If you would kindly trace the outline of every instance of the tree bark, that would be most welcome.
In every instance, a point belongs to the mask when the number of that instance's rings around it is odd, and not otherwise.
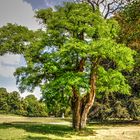
[[[78,93],[74,87],[72,88],[73,92],[73,96],[71,102],[72,107],[71,105],[72,109],[72,121],[73,129],[77,130],[77,131],[81,129],[80,124],[80,115],[81,117],[80,113],[81,109],[80,110],[81,105],[80,98],[78,95]]]
[[[87,117],[90,109],[93,105],[95,97],[95,96],[91,99],[93,100],[91,100],[87,103],[86,104],[84,109],[81,115],[81,123],[80,121],[81,125],[80,123],[81,130],[82,129],[86,127]]]
[[[95,99],[96,85],[96,73],[92,72],[91,71],[90,81],[90,85],[91,87],[90,92],[87,97],[88,97],[86,102],[84,106],[84,108],[81,115],[81,129],[85,127],[86,126],[87,116],[91,107],[92,107]]]
[[[86,127],[87,117],[90,109],[93,105],[95,97],[94,95],[93,98],[87,102],[83,104],[85,105],[83,107],[82,104],[82,100],[80,100],[80,97],[76,97],[72,99],[72,120],[73,130],[74,128],[77,132],[78,131]]]
[[[86,95],[81,99],[80,95],[77,89],[73,86],[72,87],[73,96],[71,102],[72,111],[73,119],[72,124],[73,122],[73,128],[76,130],[80,130],[84,128],[85,128],[87,119],[87,116],[91,107],[92,107],[94,102],[96,90],[96,73],[99,59],[97,59],[93,64],[93,61],[91,65],[90,80],[89,78],[90,89],[89,93]],[[77,68],[78,68],[77,70],[81,72],[84,70],[84,66],[85,60],[83,57],[80,61],[80,62]]]
[[[85,96],[81,99],[80,100],[80,96],[74,87],[73,88],[73,96],[71,101],[72,105],[72,116],[73,114],[72,118],[73,117],[72,125],[73,123],[73,128],[78,131],[84,128],[85,128],[88,114],[90,109],[93,105],[95,97],[96,85],[95,86],[96,77],[93,73],[91,76],[90,82],[91,88],[90,93]]]

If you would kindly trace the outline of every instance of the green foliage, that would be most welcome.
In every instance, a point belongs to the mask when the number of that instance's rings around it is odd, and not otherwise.
[[[139,118],[140,114],[140,98],[134,97],[135,98],[130,98],[128,102],[128,110],[131,117],[132,118],[135,120],[137,120]]]
[[[119,13],[116,17],[117,21],[118,20],[121,27],[120,37],[119,39],[120,41],[125,43],[126,44],[130,47],[138,51],[140,50],[140,21],[140,2],[139,0],[135,0],[134,2],[125,7],[125,9]]]
[[[122,70],[131,70],[134,63],[133,56],[134,52],[122,44],[117,44],[114,39],[117,34],[119,28],[116,22],[108,19],[106,20],[100,15],[99,10],[93,13],[92,9],[89,5],[84,3],[80,4],[66,3],[64,7],[58,7],[56,11],[51,10],[53,9],[41,10],[37,12],[37,17],[42,19],[47,28],[47,31],[38,47],[29,48],[27,52],[26,59],[28,63],[27,67],[17,69],[16,73],[20,89],[26,90],[24,89],[32,90],[36,85],[41,85],[42,91],[46,93],[54,93],[58,92],[63,87],[64,92],[71,93],[71,86],[75,85],[80,92],[81,88],[85,90],[86,94],[89,90],[89,78],[91,66],[97,59],[99,60],[98,67],[98,71],[103,74],[96,74],[100,77],[98,79],[100,83],[98,89],[100,89],[100,85],[105,87],[103,80],[107,80],[108,76],[107,75],[111,75],[115,77],[113,78],[110,77],[110,82],[108,82],[108,91],[120,91],[124,93],[128,93],[129,87],[125,82],[125,79],[121,73]],[[111,59],[116,65],[116,70],[111,69],[105,73],[105,76],[101,77],[99,76],[104,74],[103,73],[99,66],[102,64],[99,62],[105,59]],[[81,59],[85,59],[84,71],[80,72],[77,72],[77,68]],[[117,87],[112,86],[112,82],[118,84]],[[37,52],[38,48],[43,48]],[[37,54],[31,53],[32,51]],[[82,34],[84,36],[81,38]],[[43,84],[41,84],[43,80]]]
[[[127,80],[127,83],[125,79],[123,80],[125,81],[120,84],[126,86],[128,86],[129,85],[124,85],[124,82],[129,84],[131,87],[131,95],[127,96],[128,95],[123,96],[118,93],[113,95],[110,98],[110,94],[107,95],[108,101],[109,102],[103,102],[105,95],[103,93],[104,98],[102,96],[98,96],[98,100],[96,104],[99,104],[93,107],[98,109],[98,110],[95,114],[95,116],[90,116],[90,118],[92,118],[105,119],[113,117],[114,118],[125,118],[129,119],[130,118],[135,120],[139,118],[140,114],[139,113],[140,106],[139,108],[140,90],[140,64],[139,66],[140,58],[139,60],[140,54],[140,30],[139,26],[140,16],[140,1],[138,0],[128,5],[120,12],[115,16],[119,24],[121,29],[118,38],[118,42],[124,43],[128,45],[132,49],[137,51],[137,55],[135,57],[135,65],[133,71],[129,72],[123,71],[125,72],[123,72]],[[112,80],[113,78],[111,74],[109,74],[109,75],[104,82],[104,83],[109,84],[107,83],[110,82],[109,76]],[[111,87],[117,87],[117,83],[113,82],[112,81],[112,85]],[[118,78],[119,78],[119,73],[117,80],[121,82]],[[91,112],[95,112],[93,108]],[[103,77],[106,74],[102,74]],[[101,89],[104,91],[104,88]],[[109,113],[107,112],[109,109]],[[120,90],[123,89],[122,87]],[[101,70],[104,71],[104,70],[105,69]],[[104,110],[102,109],[105,108]]]
[[[133,94],[137,96],[138,97],[140,97],[140,75],[140,56],[140,23],[139,25],[140,21],[140,1],[138,0],[136,0],[131,4],[126,7],[120,14],[120,17],[118,18],[119,24],[120,24],[122,29],[120,33],[120,41],[125,43],[130,47],[137,51],[138,52],[136,57],[135,58],[136,63],[133,72],[131,74],[127,74],[128,79],[131,86],[133,90]]]
[[[130,94],[131,90],[129,85],[123,74],[124,71],[132,71],[134,63],[133,56],[137,53],[123,44],[116,42],[116,38],[120,29],[118,24],[115,20],[111,19],[104,19],[98,10],[94,11],[88,4],[84,3],[79,4],[71,3],[65,3],[63,7],[57,7],[55,11],[52,9],[39,10],[36,14],[36,17],[42,20],[43,23],[46,27],[46,31],[42,37],[42,39],[36,41],[30,44],[33,47],[29,47],[25,52],[25,58],[27,62],[27,66],[16,69],[15,75],[17,79],[18,85],[21,91],[27,90],[32,91],[36,86],[40,86],[41,90],[49,109],[49,113],[53,112],[54,110],[59,110],[59,112],[64,112],[63,108],[67,106],[67,102],[72,99],[72,86],[77,90],[77,95],[82,99],[86,95],[90,94],[91,87],[90,82],[92,74],[96,75],[97,97],[105,93],[119,92],[123,94]],[[114,110],[116,117],[122,117],[122,114],[128,114],[123,106],[116,106],[116,110]],[[108,104],[105,104],[102,108],[105,118],[112,113],[112,109],[110,109]],[[105,61],[111,62],[113,65],[108,67],[103,63]],[[123,110],[120,112],[120,107]],[[60,114],[56,111],[54,111],[58,114]],[[121,114],[118,114],[119,111]]]
[[[129,118],[129,114],[127,109],[124,105],[123,106],[121,101],[120,101],[116,101],[115,105],[114,103],[114,107],[113,110],[114,108],[112,115],[113,118],[126,118],[124,119],[128,118],[127,119]]]
[[[56,93],[53,93],[51,92],[44,95],[44,99],[43,99],[45,102],[47,106],[48,111],[48,115],[52,116],[61,117],[64,112],[64,116],[70,116],[71,114],[70,102],[70,98],[69,95],[63,93],[63,91],[60,91],[60,93],[56,91]]]
[[[14,91],[15,92],[9,93],[8,102],[9,107],[10,105],[10,112],[14,114],[14,113],[17,114],[18,114],[18,112],[20,109],[20,99],[21,101],[20,94],[18,92]]]
[[[100,78],[98,82],[97,80],[97,87],[101,87],[98,90],[99,94],[101,92],[115,92],[119,91],[120,93],[129,94],[130,94],[130,88],[126,81],[125,77],[121,74],[123,73],[118,72],[120,71],[110,69],[107,71],[102,67],[100,67],[99,70],[99,76]]]
[[[7,96],[8,98],[8,94],[5,88],[0,88],[0,112],[8,112],[10,108],[9,107],[7,102],[8,100]]]
[[[25,43],[27,43],[31,37],[32,35],[32,31],[30,31],[26,28],[21,26],[18,26],[14,24],[7,24],[7,25],[0,28],[0,55],[2,55],[8,52],[16,54],[15,53],[22,54],[26,46]]]
[[[27,104],[27,116],[34,117],[39,117],[42,116],[40,117],[47,116],[47,109],[44,103],[42,103],[38,102],[37,98],[33,95],[29,95],[25,97],[25,101]]]
[[[5,88],[0,88],[0,113],[8,113],[21,115],[26,116],[33,116],[31,117],[39,116],[43,117],[49,115],[47,114],[48,112],[47,108],[45,104],[45,103],[42,102],[37,100],[35,96],[33,95],[28,95],[25,99],[21,98],[19,93],[15,91],[14,91],[10,93],[7,92]]]
[[[116,120],[121,119],[132,119],[131,113],[133,112],[130,113],[128,106],[131,103],[128,101],[129,97],[130,96],[118,93],[114,94],[116,93],[103,93],[103,94],[100,98],[98,97],[93,107],[90,112],[89,117],[90,120],[95,120],[95,119],[103,121],[103,120],[118,119]]]
[[[116,17],[121,28],[119,38],[119,42],[122,42],[126,44],[131,48],[137,51],[137,55],[135,57],[135,65],[133,71],[130,73],[125,72],[125,74],[130,85],[132,89],[131,94],[131,96],[126,99],[124,99],[124,102],[127,102],[127,108],[131,118],[136,119],[140,116],[139,111],[139,107],[138,102],[140,98],[140,64],[140,26],[139,27],[140,19],[140,1],[138,0],[135,1],[124,8],[124,10],[119,13]]]

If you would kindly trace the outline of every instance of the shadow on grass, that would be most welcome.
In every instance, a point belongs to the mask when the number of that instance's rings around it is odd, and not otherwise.
[[[76,136],[88,136],[90,135],[95,136],[96,134],[95,129],[94,132],[92,128],[87,128],[78,132],[74,131],[72,128],[72,127],[66,125],[52,124],[31,124],[27,123],[26,125],[26,123],[22,124],[24,123],[19,124],[18,122],[18,124],[12,123],[8,124],[10,123],[2,123],[4,124],[0,124],[0,128],[6,129],[12,127],[19,129],[22,129],[26,131],[27,132],[38,134],[40,134],[45,135],[40,137],[32,136],[32,135],[27,137],[27,140],[45,140],[46,138],[51,140],[51,139],[52,138],[47,138],[47,134],[51,134],[57,137],[70,138],[75,135]],[[52,139],[53,140],[53,137]]]
[[[39,137],[33,136],[29,136],[25,139],[28,140],[55,140],[53,138],[45,137]]]
[[[104,120],[106,121],[101,121],[89,122],[88,125],[91,126],[96,125],[101,126],[105,126],[103,125],[108,126],[128,126],[129,125],[134,126],[132,125],[136,126],[134,125],[140,125],[140,120],[134,121],[136,120]]]

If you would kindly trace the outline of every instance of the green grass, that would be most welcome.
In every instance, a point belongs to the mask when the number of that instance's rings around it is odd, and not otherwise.
[[[39,140],[47,140],[68,139],[86,139],[86,137],[90,135],[91,136],[93,136],[97,133],[91,129],[87,129],[83,131],[79,132],[77,132],[73,131],[71,127],[66,125],[42,124],[10,124],[6,123],[8,124],[0,124],[0,138],[2,138],[2,140],[12,140],[10,139],[16,140],[20,139]]]
[[[96,124],[92,124],[88,125],[86,129],[79,132],[77,132],[73,131],[70,125],[69,119],[64,119],[56,118],[58,119],[52,118],[30,118],[15,116],[9,116],[0,115],[0,140],[64,140],[114,140],[139,140],[140,132],[140,125],[122,124],[124,125],[119,124],[119,125]]]
[[[18,123],[44,123],[42,124],[47,123],[47,124],[49,123],[53,124],[51,123],[61,123],[70,124],[70,119],[68,118],[63,119],[61,118],[56,118],[50,117],[52,118],[46,117],[26,117],[14,115],[4,115],[0,114],[0,123],[15,123],[13,122]]]

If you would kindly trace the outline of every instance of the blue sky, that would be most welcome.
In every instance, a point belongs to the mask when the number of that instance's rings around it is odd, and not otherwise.
[[[0,27],[7,24],[8,23],[15,23],[24,26],[28,27],[29,29],[36,30],[41,28],[41,27],[37,22],[37,21],[34,17],[34,10],[35,10],[43,8],[53,7],[55,5],[62,4],[63,0],[0,0]],[[0,87],[3,87],[7,88],[8,92],[14,91],[14,90],[18,91],[18,89],[16,85],[16,80],[13,74],[16,68],[19,67],[25,63],[23,57],[20,55],[5,54],[4,56],[0,56]],[[38,97],[40,97],[39,90],[40,89],[36,89],[34,92],[34,94]],[[23,96],[25,96],[30,93],[26,92],[21,95]],[[70,0],[65,0],[66,1],[72,1]]]

